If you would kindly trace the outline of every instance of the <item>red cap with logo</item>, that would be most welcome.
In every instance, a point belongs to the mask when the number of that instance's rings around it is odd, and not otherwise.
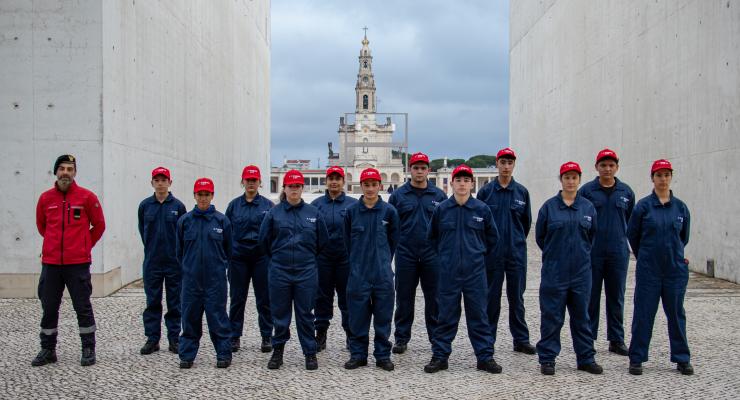
[[[671,171],[673,171],[672,165],[668,160],[664,159],[660,159],[655,161],[654,161],[651,168],[651,173],[655,173],[657,171],[661,169],[667,169]]]
[[[152,179],[156,177],[157,175],[161,175],[165,176],[168,180],[171,180],[171,176],[170,172],[167,168],[163,167],[160,166],[152,170],[151,175]]]
[[[328,177],[332,174],[337,174],[341,176],[341,177],[345,177],[345,173],[343,169],[341,167],[337,166],[330,166],[326,171],[326,177]]]
[[[413,165],[416,163],[422,162],[427,164],[428,165],[430,164],[429,157],[425,154],[421,152],[416,152],[418,153],[413,154],[410,159],[409,161],[409,165]]]
[[[560,176],[561,176],[566,173],[572,171],[577,171],[579,175],[583,172],[579,164],[575,162],[570,161],[561,165],[560,170]]]
[[[496,158],[497,159],[504,157],[502,158],[507,158],[516,159],[516,157],[515,153],[511,148],[507,147],[507,148],[502,149],[497,153]]]
[[[285,175],[283,181],[283,186],[291,185],[296,184],[304,185],[305,183],[304,176],[300,171],[296,170],[289,170]]]
[[[200,178],[195,181],[194,188],[193,192],[196,193],[202,191],[206,191],[212,193],[214,193],[214,184],[212,180],[208,178]]]
[[[453,179],[458,175],[464,175],[468,176],[473,177],[473,173],[472,169],[468,166],[464,164],[461,164],[454,169],[452,173],[452,177]]]
[[[619,159],[617,155],[613,150],[606,148],[605,148],[598,153],[596,159],[596,163],[599,163],[601,160],[606,159],[612,159],[618,163]]]
[[[367,168],[361,172],[360,181],[360,182],[364,182],[366,180],[373,179],[379,181],[377,182],[382,182],[381,176],[378,170],[373,168]]]
[[[257,166],[253,165],[249,165],[245,167],[244,168],[242,172],[242,179],[257,179],[261,180],[261,175],[260,170]]]

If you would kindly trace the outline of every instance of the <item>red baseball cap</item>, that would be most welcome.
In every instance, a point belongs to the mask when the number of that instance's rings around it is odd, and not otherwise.
[[[381,176],[378,170],[374,168],[367,168],[361,172],[360,181],[361,182],[371,179],[377,180],[378,182],[382,182]]]
[[[579,175],[583,172],[579,164],[575,162],[570,161],[561,165],[560,170],[560,176],[561,176],[566,173],[572,171],[577,171]]]
[[[169,180],[171,180],[171,176],[170,172],[167,168],[163,167],[160,166],[152,170],[151,175],[152,179],[158,175],[162,175],[164,176]]]
[[[337,174],[344,178],[345,176],[345,172],[341,167],[337,166],[330,166],[326,171],[326,177],[328,177],[332,174]]]
[[[426,163],[428,165],[430,164],[429,157],[425,154],[421,152],[417,152],[411,156],[409,163],[410,166],[420,162]]]
[[[472,169],[468,166],[464,164],[461,164],[454,169],[452,175],[452,179],[453,179],[458,175],[468,175],[472,178],[473,177],[473,173]]]
[[[202,191],[207,191],[211,193],[214,193],[214,184],[212,180],[208,178],[200,178],[195,181],[193,193],[196,193]]]
[[[285,175],[283,181],[283,186],[291,185],[296,184],[304,185],[305,183],[304,176],[300,171],[296,170],[289,170]]]
[[[673,171],[672,165],[668,160],[664,159],[660,159],[655,161],[654,161],[651,168],[651,174],[661,169],[667,169],[671,171]]]
[[[496,159],[502,158],[507,158],[516,159],[516,157],[515,153],[511,148],[507,147],[506,148],[499,150],[499,151],[496,156]]]
[[[620,161],[617,155],[613,150],[606,148],[597,153],[596,162],[597,163],[606,158],[608,159],[612,159],[616,162]]]
[[[261,175],[259,167],[258,167],[254,165],[249,165],[243,168],[242,175],[241,174],[242,179],[257,179],[261,180]]]

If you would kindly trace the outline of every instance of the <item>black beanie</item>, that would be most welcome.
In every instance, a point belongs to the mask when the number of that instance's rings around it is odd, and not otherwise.
[[[75,167],[75,171],[76,169],[76,159],[74,156],[68,154],[62,155],[57,158],[54,164],[54,169],[53,171],[55,175],[58,168],[61,163],[72,163]]]

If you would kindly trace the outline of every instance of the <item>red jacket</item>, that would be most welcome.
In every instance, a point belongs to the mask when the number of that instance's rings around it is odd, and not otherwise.
[[[58,190],[57,186],[41,194],[36,208],[36,222],[39,233],[43,236],[42,257],[42,263],[57,265],[91,263],[91,250],[101,237],[105,229],[105,223],[102,208],[96,195],[90,191],[79,186],[73,181],[66,193]]]

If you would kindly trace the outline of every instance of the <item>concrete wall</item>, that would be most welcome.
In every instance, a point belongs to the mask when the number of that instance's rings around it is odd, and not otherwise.
[[[692,213],[691,241],[686,251],[693,270],[705,273],[708,259],[715,259],[717,277],[740,283],[740,203],[736,198],[740,185],[736,178],[740,152],[740,0],[686,0],[626,1],[548,0],[539,2],[513,1],[510,12],[510,143],[519,156],[516,175],[530,190],[535,210],[560,187],[557,178],[559,164],[569,160],[577,161],[585,168],[584,181],[595,176],[594,157],[601,148],[609,147],[617,151],[621,158],[619,177],[631,185],[639,199],[652,191],[648,168],[654,159],[667,158],[674,163],[673,193],[686,202]]]
[[[96,192],[102,201],[108,229],[93,252],[94,294],[105,295],[141,276],[142,247],[136,228],[136,211],[139,201],[152,193],[149,183],[151,169],[162,164],[173,172],[173,191],[190,209],[193,205],[192,184],[197,177],[210,176],[216,183],[215,205],[223,212],[229,200],[243,191],[238,184],[242,166],[254,162],[269,176],[270,129],[269,90],[270,56],[270,1],[96,1],[6,1],[0,2],[0,142],[4,155],[0,161],[3,172],[0,182],[6,189],[6,210],[0,220],[0,248],[4,261],[0,266],[0,296],[33,296],[38,277],[41,240],[34,223],[35,204],[40,193],[53,185],[52,163],[59,154],[70,153],[78,157],[78,183]]]

